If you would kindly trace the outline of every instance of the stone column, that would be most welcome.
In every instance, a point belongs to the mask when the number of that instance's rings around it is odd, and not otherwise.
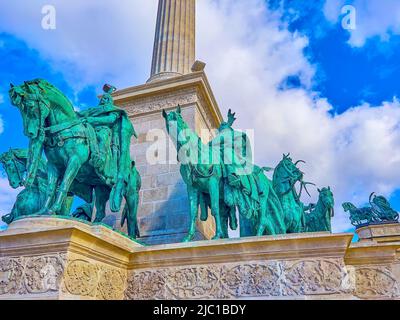
[[[192,65],[195,61],[195,0],[159,0],[159,4],[158,11],[152,62],[151,76],[148,82],[152,82],[156,80],[169,78],[190,73]]]

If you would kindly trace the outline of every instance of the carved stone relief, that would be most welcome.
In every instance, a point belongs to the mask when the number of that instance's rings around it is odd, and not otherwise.
[[[126,281],[125,272],[117,269],[83,260],[75,260],[69,261],[65,273],[63,291],[72,295],[105,300],[116,300],[123,299]]]
[[[361,298],[400,298],[400,287],[398,282],[392,273],[389,267],[385,266],[369,266],[367,267],[360,267],[356,268],[356,286],[355,295]]]
[[[342,262],[334,259],[314,259],[316,260],[257,262],[181,267],[174,267],[161,269],[141,270],[133,271],[128,279],[128,285],[125,294],[125,299],[224,299],[254,297],[276,297],[281,296],[288,297],[318,295],[349,294],[349,287],[346,268]]]
[[[129,102],[118,104],[119,107],[125,109],[129,116],[134,116],[140,114],[153,112],[157,111],[161,111],[163,109],[175,108],[178,104],[184,106],[184,105],[193,104],[197,102],[197,96],[195,90],[191,89],[187,89],[181,90],[172,93],[162,95],[152,96],[140,99],[138,99],[133,102]]]
[[[42,294],[52,292],[57,292],[62,278],[66,258],[64,254],[53,255],[26,257],[12,257],[0,258],[0,295],[14,295],[37,294]]]

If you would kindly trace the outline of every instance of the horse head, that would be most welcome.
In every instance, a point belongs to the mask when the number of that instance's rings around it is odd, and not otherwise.
[[[48,105],[46,101],[45,97],[39,89],[35,82],[26,82],[22,85],[18,86],[11,85],[9,93],[12,104],[18,108],[21,114],[23,122],[24,134],[31,139],[36,139],[43,131],[44,123],[50,112]]]
[[[349,212],[351,213],[353,211],[357,209],[357,207],[353,204],[349,202],[346,202],[342,204],[342,206],[345,212]]]
[[[18,158],[17,154],[21,150],[15,149],[16,150],[10,149],[10,150],[0,155],[0,162],[3,166],[8,178],[10,186],[14,189],[16,189],[23,185],[24,172],[26,171],[26,167],[22,161]]]
[[[298,181],[302,181],[303,177],[303,173],[295,164],[290,156],[290,153],[286,155],[283,155],[283,158],[276,168],[274,172],[274,176],[273,178],[275,186],[282,192],[279,193],[287,193],[293,190],[294,186]]]
[[[171,131],[177,131],[178,127],[178,120],[179,118],[182,119],[181,114],[181,108],[182,107],[178,106],[176,111],[173,111],[168,114],[165,109],[163,109],[162,114],[166,122],[166,127],[167,131],[169,134],[173,132]]]
[[[334,196],[332,192],[330,187],[326,187],[328,188],[318,189],[319,195],[319,201],[321,201],[324,206],[330,213],[331,217],[335,216],[334,215]]]
[[[182,116],[181,106],[178,106],[176,110],[169,113],[169,114],[163,109],[163,116],[166,122],[166,129],[171,138],[176,146],[178,150],[190,140],[191,131]]]

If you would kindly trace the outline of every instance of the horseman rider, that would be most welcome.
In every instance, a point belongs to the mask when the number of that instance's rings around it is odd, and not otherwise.
[[[104,94],[101,98],[98,107],[89,109],[78,114],[95,129],[98,145],[98,154],[93,154],[92,159],[99,175],[103,177],[108,185],[114,185],[119,179],[126,180],[130,167],[130,155],[129,148],[132,135],[137,136],[129,119],[124,111],[114,106],[112,94],[116,91],[115,87],[107,84],[103,86]]]
[[[243,132],[236,131],[231,127],[236,120],[235,115],[229,109],[228,117],[228,121],[221,124],[218,130],[218,135],[210,143],[214,148],[218,146],[220,161],[223,165],[223,174],[229,185],[236,190],[242,191],[242,195],[247,205],[247,213],[251,212],[255,213],[259,208],[259,200],[261,192],[259,191],[256,171],[260,169],[253,164],[251,145],[247,135]]]

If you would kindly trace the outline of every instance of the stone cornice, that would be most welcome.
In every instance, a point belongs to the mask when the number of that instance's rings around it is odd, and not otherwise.
[[[203,98],[217,126],[224,120],[206,75],[204,71],[200,71],[172,78],[123,89],[118,91],[113,94],[114,100],[117,105],[125,104],[129,102],[133,102],[136,100],[162,94],[166,94],[178,91],[179,90],[189,88],[196,88]]]
[[[230,239],[211,241],[202,241],[184,244],[173,244],[139,248],[135,249],[130,260],[130,269],[136,269],[154,267],[166,267],[174,265],[189,265],[207,263],[222,263],[243,261],[289,259],[293,259],[323,257],[328,257],[343,258],[353,236],[354,235],[346,233],[342,234],[316,233],[314,234],[300,234],[244,238],[240,239]]]

